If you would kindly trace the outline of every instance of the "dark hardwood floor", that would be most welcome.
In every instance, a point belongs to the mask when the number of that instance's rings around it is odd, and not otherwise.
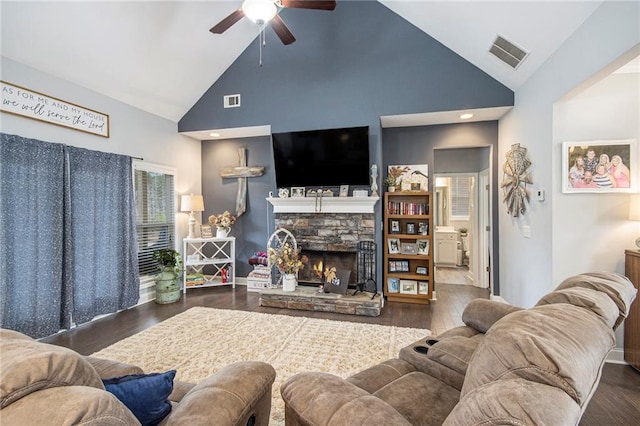
[[[240,285],[234,290],[229,287],[190,289],[179,302],[167,305],[159,305],[152,302],[99,319],[71,330],[46,338],[41,341],[68,347],[84,355],[88,355],[156,324],[168,318],[195,306],[252,311],[295,316],[301,316],[406,327],[416,327],[429,328],[433,335],[462,324],[461,315],[467,304],[475,298],[489,298],[488,290],[462,285],[436,284],[437,299],[428,306],[386,302],[380,317],[366,317],[318,312],[296,311],[258,306],[259,294],[246,291],[246,287]],[[640,373],[627,365],[605,364],[600,384],[580,422],[580,426],[625,425],[640,425]]]

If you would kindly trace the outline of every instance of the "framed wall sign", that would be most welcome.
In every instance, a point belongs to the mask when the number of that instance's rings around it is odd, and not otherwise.
[[[7,82],[0,81],[2,96],[2,102],[0,106],[0,111],[68,128],[103,137],[109,138],[109,115],[93,110]]]
[[[638,187],[638,169],[636,148],[638,143],[634,138],[624,140],[612,140],[573,142],[564,142],[562,150],[562,187],[563,193],[588,193],[635,192]]]

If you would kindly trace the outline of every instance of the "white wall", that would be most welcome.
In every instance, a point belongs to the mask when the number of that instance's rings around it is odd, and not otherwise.
[[[519,143],[528,149],[529,159],[533,162],[532,175],[534,183],[529,190],[546,189],[546,202],[532,201],[527,213],[518,219],[510,218],[503,203],[499,207],[500,265],[500,295],[510,303],[525,307],[531,306],[543,295],[555,288],[568,272],[580,269],[596,269],[619,270],[623,260],[622,243],[611,250],[618,251],[605,262],[594,263],[586,262],[573,267],[556,265],[574,265],[578,256],[573,251],[555,250],[555,244],[565,238],[572,238],[577,233],[585,234],[588,230],[569,222],[570,212],[561,212],[573,199],[560,195],[560,140],[556,140],[554,134],[554,104],[575,88],[640,43],[640,5],[636,2],[605,2],[584,24],[515,94],[515,107],[499,122],[499,158],[502,163],[512,143]],[[597,223],[601,218],[599,209],[584,211],[581,223]],[[608,200],[612,200],[616,211],[623,209],[621,198],[601,195]],[[523,225],[530,225],[532,238],[523,238],[522,229]],[[591,252],[587,246],[582,253],[602,252],[597,240]],[[621,135],[603,131],[599,136],[611,139]],[[631,247],[635,235],[628,235],[626,246]],[[616,233],[624,232],[613,225]],[[558,214],[566,219],[554,219]]]
[[[177,169],[177,194],[194,193],[201,194],[201,151],[200,142],[177,134],[177,123],[143,111],[69,82],[41,72],[2,56],[1,71],[1,79],[5,81],[107,114],[110,118],[110,138],[105,138],[26,118],[5,113],[0,114],[0,132],[105,152],[115,153],[144,158],[144,161],[173,167]],[[189,233],[187,224],[188,214],[179,212],[177,242]],[[177,209],[180,203],[176,202]]]

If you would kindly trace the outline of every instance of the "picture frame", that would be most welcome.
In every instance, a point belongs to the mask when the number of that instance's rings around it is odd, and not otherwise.
[[[627,193],[636,192],[638,188],[637,139],[625,139],[621,140],[602,140],[567,142],[562,143],[562,193]]]
[[[390,233],[400,233],[400,222],[399,220],[391,219],[390,222]]]
[[[418,266],[417,268],[416,266],[416,274],[423,275],[428,275],[428,271],[427,267],[422,266]]]
[[[388,262],[388,268],[389,272],[396,272],[396,261],[391,260],[389,261]]]
[[[413,222],[410,222],[406,223],[406,234],[416,234],[416,224]]]
[[[419,281],[418,284],[418,294],[427,295],[429,294],[429,283],[425,281]]]
[[[400,280],[397,278],[388,278],[387,283],[387,292],[390,293],[397,293],[399,292],[400,284]]]
[[[388,253],[391,254],[399,254],[400,252],[400,240],[397,238],[389,238],[387,239],[388,245]]]
[[[296,198],[305,197],[305,187],[291,187],[291,196],[292,198]]]
[[[402,254],[409,255],[413,255],[417,254],[417,247],[415,243],[401,243],[400,252]]]
[[[420,255],[429,255],[429,246],[430,244],[429,239],[417,239],[416,242],[417,250],[417,254]]]
[[[421,222],[418,222],[418,234],[421,235],[425,235],[425,236],[429,234],[429,222],[425,221]]]
[[[397,271],[400,272],[409,272],[409,261],[405,260],[401,261],[397,261],[398,265],[397,266]]]
[[[399,293],[402,294],[414,294],[414,295],[418,294],[418,288],[417,281],[413,280],[400,280],[400,286]]]
[[[339,196],[342,197],[348,197],[349,185],[340,185],[340,191]]]
[[[388,174],[396,177],[396,178],[399,183],[401,191],[411,191],[412,184],[416,183],[420,184],[420,191],[428,191],[428,164],[421,164],[417,165],[388,165]]]
[[[201,225],[201,237],[204,238],[213,238],[213,230],[211,225]]]
[[[323,285],[323,289],[325,293],[341,294],[342,295],[346,294],[351,273],[351,270],[341,269],[336,270],[336,275],[330,283],[328,282]]]

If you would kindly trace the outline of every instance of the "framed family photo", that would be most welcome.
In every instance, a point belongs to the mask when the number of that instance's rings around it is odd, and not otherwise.
[[[398,293],[399,291],[399,285],[400,281],[399,278],[388,278],[387,289],[388,289],[388,293]]]
[[[400,252],[400,240],[397,238],[388,238],[388,253],[391,254],[399,254]]]
[[[635,192],[638,187],[637,141],[633,138],[623,140],[610,140],[571,142],[563,142],[562,147],[562,193],[588,193]]]

